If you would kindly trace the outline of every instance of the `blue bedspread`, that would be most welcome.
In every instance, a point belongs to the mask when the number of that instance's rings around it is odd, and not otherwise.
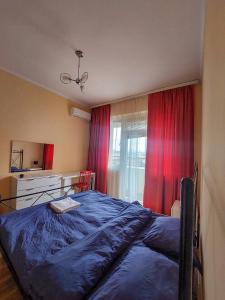
[[[142,236],[145,229],[151,225],[153,218],[151,212],[143,208],[137,203],[132,204],[111,198],[96,192],[90,191],[72,196],[81,203],[80,208],[63,214],[55,214],[46,203],[11,213],[0,217],[0,238],[3,246],[16,271],[22,286],[26,293],[34,299],[118,299],[141,300],[148,299],[157,300],[164,299],[172,300],[177,299],[178,273],[178,265],[163,255],[148,248],[142,242]],[[135,272],[135,266],[141,268]],[[139,289],[134,283],[139,282]]]

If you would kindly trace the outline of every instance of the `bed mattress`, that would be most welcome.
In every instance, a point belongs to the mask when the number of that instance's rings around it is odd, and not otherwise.
[[[73,199],[81,203],[79,208],[63,214],[54,213],[50,208],[48,203],[42,204],[10,213],[0,217],[0,241],[10,261],[14,268],[20,283],[25,293],[33,299],[93,299],[150,300],[173,300],[178,299],[178,284],[179,270],[177,262],[173,259],[148,247],[143,243],[143,239],[157,216],[150,211],[142,207],[138,202],[130,203],[120,200],[92,191],[72,195]]]

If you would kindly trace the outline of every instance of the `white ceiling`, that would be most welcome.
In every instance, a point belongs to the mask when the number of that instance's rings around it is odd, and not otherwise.
[[[7,70],[73,100],[77,100],[86,104],[95,105],[166,86],[201,78],[201,63],[203,20],[203,0],[61,0],[0,0],[0,68]],[[75,84],[63,85],[59,79],[59,75],[62,71],[76,75],[76,66],[77,60],[73,51],[76,47],[85,51],[85,56],[81,63],[81,71],[88,71],[89,77],[84,95]]]

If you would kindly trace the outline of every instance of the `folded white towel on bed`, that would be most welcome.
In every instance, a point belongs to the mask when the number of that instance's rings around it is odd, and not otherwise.
[[[67,197],[67,198],[61,200],[55,201],[50,202],[50,206],[53,211],[57,213],[63,213],[68,212],[68,211],[79,207],[80,205],[80,203],[76,201],[71,199],[72,198]]]

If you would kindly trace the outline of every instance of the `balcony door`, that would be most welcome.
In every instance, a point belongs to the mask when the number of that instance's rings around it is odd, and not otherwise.
[[[111,122],[110,144],[109,165],[108,188],[108,193],[113,196],[130,202],[138,200],[141,204],[143,201],[144,179],[145,175],[145,165],[146,147],[147,139],[146,141],[147,129],[147,112],[138,112],[140,113],[130,114],[112,117]]]

